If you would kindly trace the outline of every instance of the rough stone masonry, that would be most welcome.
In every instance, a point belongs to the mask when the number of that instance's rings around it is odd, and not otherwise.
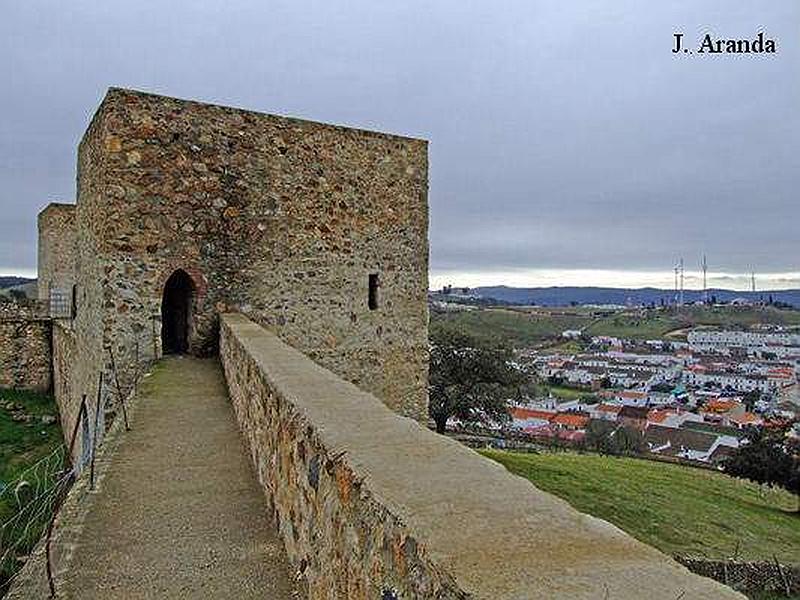
[[[128,387],[137,365],[178,347],[196,355],[216,352],[220,311],[241,311],[319,363],[374,395],[401,414],[424,420],[427,410],[427,142],[420,140],[110,88],[79,145],[77,203],[74,210],[50,205],[40,216],[39,272],[48,275],[42,285],[69,288],[75,313],[70,324],[76,353],[67,383],[54,382],[63,414],[78,414],[67,406],[95,396],[99,372],[105,369],[107,382],[113,381],[109,348],[114,354],[122,389]],[[75,239],[72,251],[55,242]],[[64,257],[74,257],[74,267],[64,266]]]
[[[51,337],[52,333],[50,320],[43,313],[38,303],[19,304],[13,300],[0,301],[0,388],[26,389],[41,392],[49,392],[51,387]]]

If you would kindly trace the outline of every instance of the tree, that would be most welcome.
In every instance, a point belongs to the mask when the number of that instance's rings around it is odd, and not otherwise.
[[[447,421],[452,416],[467,422],[482,423],[508,420],[507,398],[527,379],[512,363],[513,351],[507,346],[482,340],[454,329],[438,328],[431,333],[431,345],[429,388],[429,412],[435,423],[437,433],[444,433]]]
[[[584,439],[584,443],[587,449],[603,454],[614,454],[612,441],[610,434],[616,429],[616,425],[610,421],[598,420],[594,419],[590,420],[586,428],[586,434]]]
[[[601,454],[618,455],[629,455],[641,453],[644,447],[643,434],[638,430],[608,421],[598,420],[591,420],[587,427],[584,442],[587,448]]]
[[[732,476],[749,480],[772,487],[777,486],[785,489],[798,497],[798,505],[797,514],[800,515],[800,443],[786,437],[786,428],[769,430],[765,428],[753,429],[749,431],[746,440],[723,463],[723,471]]]
[[[761,395],[760,391],[756,390],[752,390],[747,392],[743,395],[743,399],[745,407],[747,411],[752,411],[754,408],[756,403],[761,399]]]
[[[650,387],[651,391],[663,393],[670,393],[674,388],[673,384],[665,382],[660,382]]]
[[[617,429],[613,434],[614,446],[618,454],[623,455],[632,455],[641,453],[644,448],[644,437],[642,432],[632,427],[622,426]]]

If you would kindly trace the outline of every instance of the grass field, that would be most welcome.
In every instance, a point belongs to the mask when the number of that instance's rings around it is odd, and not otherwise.
[[[537,386],[537,395],[546,397],[551,394],[555,397],[564,400],[588,399],[594,397],[594,393],[590,391],[563,386],[559,386],[542,383],[538,383]]]
[[[772,560],[774,555],[786,563],[800,563],[800,514],[795,513],[798,500],[786,491],[764,489],[754,484],[709,471],[645,460],[570,453],[534,454],[493,451],[481,451],[487,456],[501,463],[512,472],[528,479],[540,488],[566,500],[577,509],[613,523],[638,539],[667,553],[720,558],[732,556],[738,544],[740,558]]]
[[[547,340],[558,341],[562,331],[569,329],[582,329],[591,335],[605,335],[641,339],[653,339],[666,338],[670,332],[698,326],[746,327],[756,324],[800,325],[800,311],[783,310],[770,307],[685,307],[679,311],[657,311],[627,310],[604,316],[594,316],[591,311],[580,307],[551,313],[546,309],[504,308],[486,308],[463,312],[431,314],[431,328],[454,325],[473,335],[503,339],[518,347],[534,345]]]
[[[581,328],[588,320],[583,316],[541,316],[518,310],[495,308],[452,313],[431,313],[431,328],[452,325],[456,326],[473,336],[503,339],[516,346],[528,346],[560,335],[563,330]]]
[[[61,431],[58,422],[46,425],[41,423],[38,418],[29,423],[21,423],[13,421],[10,411],[0,408],[0,483],[13,479],[18,472],[48,454],[62,442]],[[57,415],[57,408],[51,396],[22,391],[0,389],[0,401],[11,401],[24,407],[24,412],[39,417],[43,415]]]
[[[49,519],[49,497],[45,492],[55,484],[54,475],[62,466],[63,454],[55,451],[63,445],[59,422],[42,423],[40,416],[46,415],[57,416],[57,408],[52,397],[35,393],[0,389],[0,400],[4,406],[0,408],[0,522],[3,526],[0,533],[0,597],[6,592],[10,577],[21,567],[21,557],[28,555],[44,530]],[[9,402],[22,408],[19,412],[35,417],[27,422],[16,421],[11,417],[15,411],[4,407]],[[17,479],[24,482],[27,487],[17,488]]]

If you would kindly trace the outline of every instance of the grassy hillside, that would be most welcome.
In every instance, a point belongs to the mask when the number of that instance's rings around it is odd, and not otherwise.
[[[28,555],[44,530],[49,518],[48,496],[43,492],[54,484],[53,476],[61,467],[62,454],[53,452],[63,444],[58,420],[51,420],[58,413],[52,397],[28,392],[0,389],[0,522],[3,526],[0,533],[0,598],[5,593],[9,579],[21,566],[21,557]],[[17,488],[16,483],[21,476],[29,484],[27,488]],[[27,420],[15,420],[14,416],[23,417]],[[12,547],[13,551],[6,554]]]
[[[37,291],[37,282],[35,279],[31,279],[13,276],[0,276],[0,296],[9,296],[12,291],[18,291],[23,293],[29,298],[35,298]]]
[[[450,325],[454,325],[477,337],[494,337],[509,341],[516,346],[531,345],[549,338],[560,336],[562,331],[582,327],[588,322],[586,316],[563,316],[559,315],[543,316],[520,310],[494,308],[452,313],[431,313],[431,328]]]
[[[798,499],[781,490],[770,490],[714,472],[681,466],[636,459],[607,457],[569,453],[529,454],[494,451],[482,451],[485,455],[501,463],[514,473],[528,479],[540,488],[566,500],[577,509],[613,523],[638,539],[671,554],[683,554],[718,558],[731,556],[739,544],[739,557],[771,560],[774,554],[783,562],[800,563],[800,514],[794,513]]]
[[[800,325],[800,311],[783,310],[770,307],[726,307],[722,308],[686,307],[680,310],[658,311],[627,310],[604,316],[596,316],[589,310],[580,307],[559,311],[519,308],[486,308],[463,312],[431,314],[431,328],[446,325],[457,325],[473,335],[503,338],[517,346],[528,346],[548,340],[556,340],[565,329],[582,329],[591,335],[606,335],[642,339],[666,338],[669,333],[696,326],[748,327],[758,323],[782,325]]]
[[[57,416],[57,409],[53,397],[30,392],[0,389],[0,484],[12,480],[19,472],[49,453],[62,443],[61,431],[58,422],[43,424],[39,418],[44,415]],[[23,408],[20,412],[36,417],[29,422],[19,422],[12,419],[15,411],[4,408],[8,401]]]

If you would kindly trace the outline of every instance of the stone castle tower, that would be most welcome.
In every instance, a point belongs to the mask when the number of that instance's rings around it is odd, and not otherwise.
[[[100,370],[108,372],[113,351],[119,377],[129,378],[138,361],[144,362],[169,352],[214,353],[220,312],[241,311],[325,367],[379,397],[398,413],[424,420],[427,410],[427,145],[425,141],[110,88],[79,145],[77,205],[49,205],[39,216],[39,294],[49,300],[58,322],[53,335],[56,395],[63,415],[72,414],[82,394],[94,395]]]

